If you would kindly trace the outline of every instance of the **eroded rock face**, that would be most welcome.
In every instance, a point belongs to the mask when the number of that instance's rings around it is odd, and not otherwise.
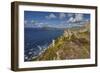
[[[40,57],[39,56],[37,60],[40,60],[38,61],[43,60],[58,60],[73,59],[83,59],[90,58],[90,37],[89,39],[90,35],[89,27],[87,28],[88,27],[83,27],[83,28],[76,30],[65,30],[63,35],[61,36],[57,39],[56,39],[54,43],[55,43],[55,45],[50,47],[48,47],[48,48]],[[80,32],[81,29],[82,32]]]

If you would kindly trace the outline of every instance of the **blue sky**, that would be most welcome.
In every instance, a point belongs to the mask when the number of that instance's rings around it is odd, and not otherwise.
[[[31,28],[40,27],[48,26],[49,27],[64,28],[65,28],[73,26],[81,26],[82,24],[82,23],[86,22],[90,22],[90,14],[78,13],[68,13],[54,12],[46,12],[32,11],[24,11],[24,23],[25,27],[29,28],[27,27]]]

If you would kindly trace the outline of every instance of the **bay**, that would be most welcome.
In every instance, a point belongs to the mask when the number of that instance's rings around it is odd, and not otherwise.
[[[56,28],[51,28],[47,29],[43,28],[24,28],[24,61],[31,61],[33,57],[40,55],[39,54],[42,50],[47,48],[52,42],[52,40],[54,40],[61,36],[62,35],[63,35],[64,30],[59,28],[55,29]]]

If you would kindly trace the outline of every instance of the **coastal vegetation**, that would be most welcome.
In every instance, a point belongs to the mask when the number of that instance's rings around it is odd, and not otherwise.
[[[83,59],[90,58],[90,24],[88,23],[87,22],[84,26],[77,28],[64,29],[64,31],[63,35],[59,37],[56,39],[55,38],[55,42],[54,42],[47,48],[48,49],[44,51],[46,52],[44,52],[36,58],[32,60],[42,61],[43,60],[57,60],[72,59]],[[54,46],[51,45],[54,44]]]

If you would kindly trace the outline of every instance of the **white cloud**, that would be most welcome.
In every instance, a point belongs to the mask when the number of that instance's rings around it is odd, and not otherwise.
[[[73,22],[74,20],[73,16],[72,18],[71,16],[67,22]]]
[[[54,18],[52,19],[56,18],[56,15],[52,13],[48,16],[46,16],[47,19],[51,19]]]
[[[70,17],[67,21],[67,23],[71,23],[69,22],[73,23],[77,21],[76,20],[74,17]]]
[[[75,17],[74,17],[70,15],[70,18],[66,21],[69,22],[73,22],[71,23],[75,22],[79,22],[83,21],[83,14],[75,14]]]
[[[31,27],[36,26],[36,23],[38,23],[34,20],[26,20],[24,21],[25,27]]]
[[[60,19],[62,19],[66,17],[66,14],[64,13],[60,13],[59,16]]]
[[[78,21],[82,21],[83,19],[83,14],[75,14],[75,20]]]
[[[67,16],[69,17],[73,17],[74,14],[72,13],[68,13]]]

